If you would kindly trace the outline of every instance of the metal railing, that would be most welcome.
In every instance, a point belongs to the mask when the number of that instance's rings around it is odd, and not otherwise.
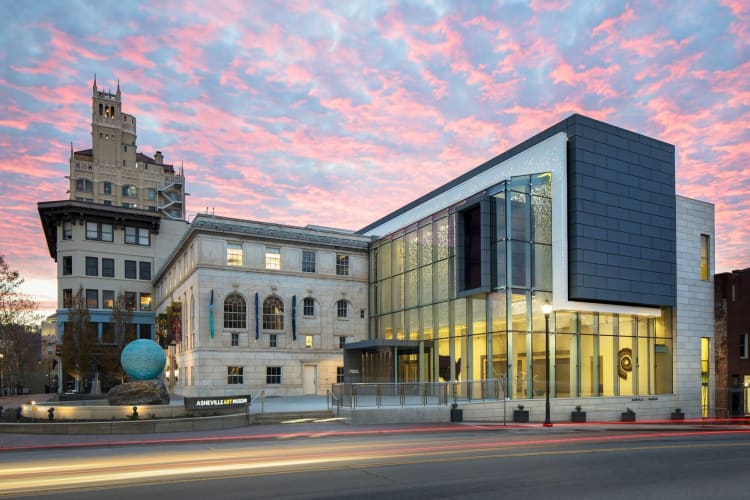
[[[330,390],[331,400],[338,405],[352,408],[363,407],[427,406],[446,405],[453,403],[463,403],[475,401],[502,401],[505,397],[505,384],[503,379],[487,379],[484,380],[436,382],[392,383],[350,383],[334,384]]]

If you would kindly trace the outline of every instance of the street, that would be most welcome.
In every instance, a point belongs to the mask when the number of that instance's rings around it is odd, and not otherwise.
[[[464,428],[459,431],[442,430],[434,433],[322,433],[272,439],[138,445],[37,450],[0,453],[0,496],[66,499],[121,499],[178,498],[182,500],[213,498],[506,498],[625,498],[693,499],[706,498],[748,498],[747,459],[750,448],[750,432],[740,430],[592,431],[549,430],[513,432]]]

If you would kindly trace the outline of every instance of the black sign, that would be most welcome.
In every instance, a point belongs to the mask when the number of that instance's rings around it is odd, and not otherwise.
[[[244,408],[251,403],[251,395],[244,395],[240,396],[206,397],[184,397],[184,405],[186,410],[213,410],[237,408]]]

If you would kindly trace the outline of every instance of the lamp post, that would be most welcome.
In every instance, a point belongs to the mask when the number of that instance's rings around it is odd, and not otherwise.
[[[545,319],[545,353],[546,375],[546,384],[545,391],[546,395],[545,406],[545,420],[543,426],[546,427],[552,427],[552,424],[550,416],[550,367],[549,344],[549,317],[552,310],[552,306],[546,299],[542,309]]]

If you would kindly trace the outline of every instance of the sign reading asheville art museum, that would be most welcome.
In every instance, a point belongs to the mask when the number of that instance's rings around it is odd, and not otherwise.
[[[206,397],[184,397],[184,405],[186,410],[212,410],[238,408],[243,408],[250,404],[251,400],[250,394],[245,396]]]

